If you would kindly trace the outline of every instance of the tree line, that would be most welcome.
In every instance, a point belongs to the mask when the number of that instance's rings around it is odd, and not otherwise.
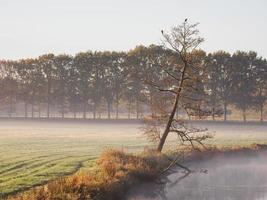
[[[134,114],[135,118],[139,118],[145,113],[157,112],[158,101],[156,88],[165,85],[169,85],[170,79],[166,77],[166,67],[171,68],[182,63],[181,59],[173,52],[163,46],[151,45],[147,47],[139,46],[127,52],[94,52],[90,51],[78,53],[74,56],[64,54],[60,55],[46,54],[33,59],[9,60],[0,60],[0,107],[2,116],[8,115],[10,117],[16,116],[23,112],[23,117],[51,117],[55,113],[59,114],[62,118],[67,117],[99,118],[105,113],[108,118],[118,118],[124,113],[129,118]],[[207,53],[201,50],[193,51],[196,65],[201,65],[205,70],[205,77],[201,82],[201,90],[205,90],[208,94],[205,106],[210,113],[213,119],[223,114],[226,121],[229,105],[234,106],[243,112],[243,121],[246,121],[247,109],[253,109],[259,112],[259,120],[264,121],[264,108],[267,98],[267,61],[253,52],[238,51],[232,54],[222,51]]]

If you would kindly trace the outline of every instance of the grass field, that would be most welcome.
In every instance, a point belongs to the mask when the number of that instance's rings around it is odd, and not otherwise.
[[[117,147],[126,149],[130,151],[142,150],[148,144],[146,140],[140,132],[139,128],[142,124],[136,121],[76,121],[70,120],[66,121],[56,120],[45,121],[21,120],[16,119],[12,120],[2,119],[0,122],[0,197],[7,194],[26,189],[35,185],[41,184],[56,177],[73,173],[80,169],[86,169],[92,167],[95,160],[104,148],[111,147]],[[267,124],[249,123],[245,125],[242,123],[228,123],[196,122],[197,126],[207,127],[215,136],[209,143],[221,146],[237,145],[246,146],[255,143],[267,143]]]

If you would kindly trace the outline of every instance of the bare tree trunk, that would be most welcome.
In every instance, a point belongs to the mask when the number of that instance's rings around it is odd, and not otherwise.
[[[73,107],[73,116],[75,120],[77,116],[76,115],[76,104],[74,102]]]
[[[246,108],[243,108],[243,121],[246,122]]]
[[[213,105],[212,112],[212,118],[214,122],[215,120],[215,109]]]
[[[225,100],[224,105],[224,121],[227,121],[227,104]]]
[[[163,134],[158,145],[157,151],[158,150],[160,153],[162,150],[167,137],[170,130],[171,125],[175,114],[177,108],[178,102],[180,96],[180,92],[178,93],[177,93],[174,104],[173,103],[173,108],[168,120],[168,122],[165,129]]]
[[[136,101],[136,119],[139,119],[139,101],[138,96],[137,94]]]
[[[25,102],[24,107],[24,117],[27,118],[28,116],[28,104],[29,103]]]
[[[96,102],[94,102],[93,114],[93,118],[96,119]]]
[[[38,112],[38,117],[41,118],[41,103],[39,101]]]
[[[260,110],[260,122],[263,122],[263,105],[261,105]]]
[[[10,103],[9,108],[9,117],[11,118],[12,117],[13,107],[13,98],[11,94],[10,98],[10,102],[8,103]]]
[[[119,97],[118,96],[120,95],[116,94],[116,119],[120,118],[119,117],[118,114],[119,116],[118,112],[119,114]]]
[[[62,101],[61,110],[61,118],[64,119],[65,115],[65,107],[63,102]]]
[[[185,73],[187,68],[187,63],[188,62],[184,61],[184,66],[183,68],[181,77],[177,93],[176,94],[175,99],[172,110],[170,115],[166,126],[163,134],[161,138],[160,139],[157,150],[160,152],[161,152],[165,143],[167,137],[170,131],[170,128],[172,124],[173,120],[173,119],[175,115],[179,100],[183,85]]]
[[[131,111],[131,101],[129,101],[128,108],[128,119],[130,119]]]
[[[34,118],[34,103],[32,101],[31,108],[31,117]]]
[[[110,101],[107,101],[107,107],[108,115],[108,119],[110,119],[111,115],[110,114],[111,110],[110,112],[111,106]]]
[[[87,107],[86,109],[87,105],[86,107],[87,101],[83,103],[83,119],[86,119],[86,111]]]
[[[51,117],[50,116],[50,103],[48,101],[47,106],[47,118]]]
[[[48,88],[48,92],[47,103],[47,118],[51,117],[50,116],[50,91]]]

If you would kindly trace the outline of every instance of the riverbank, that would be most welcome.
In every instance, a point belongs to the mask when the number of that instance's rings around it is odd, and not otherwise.
[[[103,152],[97,162],[97,166],[94,171],[78,173],[74,175],[53,181],[44,186],[39,187],[13,197],[8,198],[8,200],[28,200],[43,199],[48,200],[52,199],[67,200],[75,200],[81,199],[85,200],[89,199],[104,200],[106,199],[113,200],[123,199],[129,189],[141,183],[148,182],[152,182],[156,180],[161,176],[165,169],[169,167],[170,163],[170,157],[174,158],[178,154],[159,154],[151,150],[147,150],[138,154],[132,154],[124,152],[121,150],[110,149]],[[253,153],[267,149],[267,145],[254,145],[248,148],[238,148],[224,149],[210,148],[201,152],[191,151],[184,151],[180,152],[180,155],[183,160],[179,160],[180,164],[185,164],[189,162],[206,159],[210,159],[215,156],[222,155],[253,154]]]
[[[263,200],[267,198],[267,173],[266,146],[259,145],[255,145],[250,148],[246,148],[227,150],[213,150],[215,151],[203,155],[199,154],[189,158],[185,164],[191,171],[186,172],[174,166],[166,175],[161,177],[158,182],[141,183],[130,190],[124,199],[127,200],[135,200],[139,199],[146,200],[175,200],[179,199],[190,200],[215,200],[213,199],[220,200],[230,199],[241,200]]]

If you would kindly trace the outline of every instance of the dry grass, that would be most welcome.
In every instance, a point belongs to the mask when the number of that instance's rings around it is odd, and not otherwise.
[[[100,200],[104,199],[115,200],[121,199],[129,187],[135,184],[139,181],[146,181],[155,179],[168,163],[167,159],[162,155],[160,155],[152,151],[146,151],[138,155],[128,154],[120,150],[112,149],[108,149],[103,152],[97,162],[97,170],[90,172],[86,172],[80,173],[53,181],[44,186],[39,187],[13,197],[8,198],[8,200],[86,200],[93,199]]]
[[[81,172],[71,176],[57,179],[57,180],[50,182],[47,185],[36,188],[13,197],[8,198],[7,200],[91,200],[89,199],[98,200],[117,200],[122,199],[130,187],[135,185],[140,182],[155,180],[170,163],[170,154],[167,155],[161,154],[151,150],[147,150],[139,154],[133,154],[125,153],[124,151],[115,149],[106,149],[101,155],[97,162],[96,170],[88,172]],[[215,155],[220,155],[231,154],[235,155],[239,153],[248,155],[259,150],[267,150],[267,145],[251,145],[250,148],[246,147],[222,148],[210,147],[201,151],[193,151],[186,147],[182,152],[172,152],[171,155],[183,154],[185,157],[184,162],[196,161],[200,159],[208,159]]]

